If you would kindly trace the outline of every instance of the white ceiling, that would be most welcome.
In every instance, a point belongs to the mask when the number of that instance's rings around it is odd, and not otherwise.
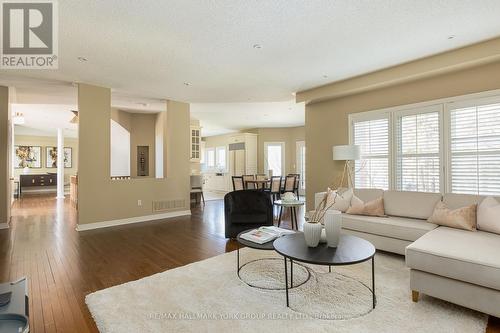
[[[202,126],[202,136],[210,136],[238,131],[246,129],[264,127],[285,127],[300,126],[304,125],[305,119],[305,103],[296,103],[292,100],[284,102],[250,103],[191,103],[190,108],[192,117],[199,119]]]
[[[101,1],[65,0],[59,2],[59,71],[39,70],[8,71],[8,73],[37,78],[87,82],[114,88],[117,92],[153,98],[166,98],[192,102],[254,102],[285,101],[291,99],[291,93],[459,47],[498,36],[500,32],[500,1],[496,0],[380,0],[376,1],[360,0],[275,0],[271,1],[239,0],[204,1],[198,0],[167,0],[161,1],[111,0]],[[88,58],[87,62],[78,61],[79,56]],[[262,48],[253,48],[258,43]]]
[[[75,115],[70,111],[75,109],[75,105],[44,104],[12,104],[11,109],[14,114],[18,112],[23,114],[25,119],[25,124],[21,125],[16,125],[14,131],[14,135],[25,135],[48,136],[57,136],[57,129],[60,128],[64,129],[64,136],[75,138],[78,136],[78,129],[76,124],[71,124],[70,121]]]

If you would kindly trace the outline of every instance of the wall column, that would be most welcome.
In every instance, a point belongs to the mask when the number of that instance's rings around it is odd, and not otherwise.
[[[11,156],[11,125],[10,120],[11,116],[9,98],[9,88],[4,86],[0,86],[0,229],[8,228],[10,220],[11,194],[11,168],[10,164]]]
[[[62,128],[58,128],[57,133],[57,199],[64,199],[64,142],[64,133]]]

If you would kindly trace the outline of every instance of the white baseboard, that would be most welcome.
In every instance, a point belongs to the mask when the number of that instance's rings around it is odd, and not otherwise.
[[[77,231],[83,231],[104,228],[135,223],[139,223],[143,222],[154,221],[169,218],[192,215],[190,210],[181,210],[183,211],[166,212],[168,213],[157,214],[135,217],[107,221],[85,224],[78,224],[76,228]]]
[[[0,229],[7,229],[9,228],[9,224],[7,223],[0,223]]]

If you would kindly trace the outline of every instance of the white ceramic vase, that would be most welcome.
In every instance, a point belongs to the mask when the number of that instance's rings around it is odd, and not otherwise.
[[[342,222],[342,216],[340,211],[334,210],[329,210],[325,213],[324,220],[324,224],[326,235],[327,242],[329,247],[337,247],[339,242],[341,232]]]
[[[323,227],[321,223],[317,223],[305,222],[303,225],[303,229],[304,233],[305,241],[308,247],[317,247],[319,243],[321,236],[321,232]]]

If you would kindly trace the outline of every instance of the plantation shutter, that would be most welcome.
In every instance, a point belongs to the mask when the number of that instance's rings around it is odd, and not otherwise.
[[[500,103],[492,104],[450,108],[450,152],[451,156],[450,165],[450,186],[452,192],[485,195],[500,195]]]
[[[429,107],[421,110],[413,110],[397,116],[396,127],[396,189],[403,191],[436,192],[440,192],[441,167],[440,154],[440,107]]]
[[[387,118],[359,121],[354,121],[353,126],[353,136],[354,144],[361,146],[361,160],[355,161],[355,176],[354,182],[356,188],[372,188],[389,189],[389,119]]]

